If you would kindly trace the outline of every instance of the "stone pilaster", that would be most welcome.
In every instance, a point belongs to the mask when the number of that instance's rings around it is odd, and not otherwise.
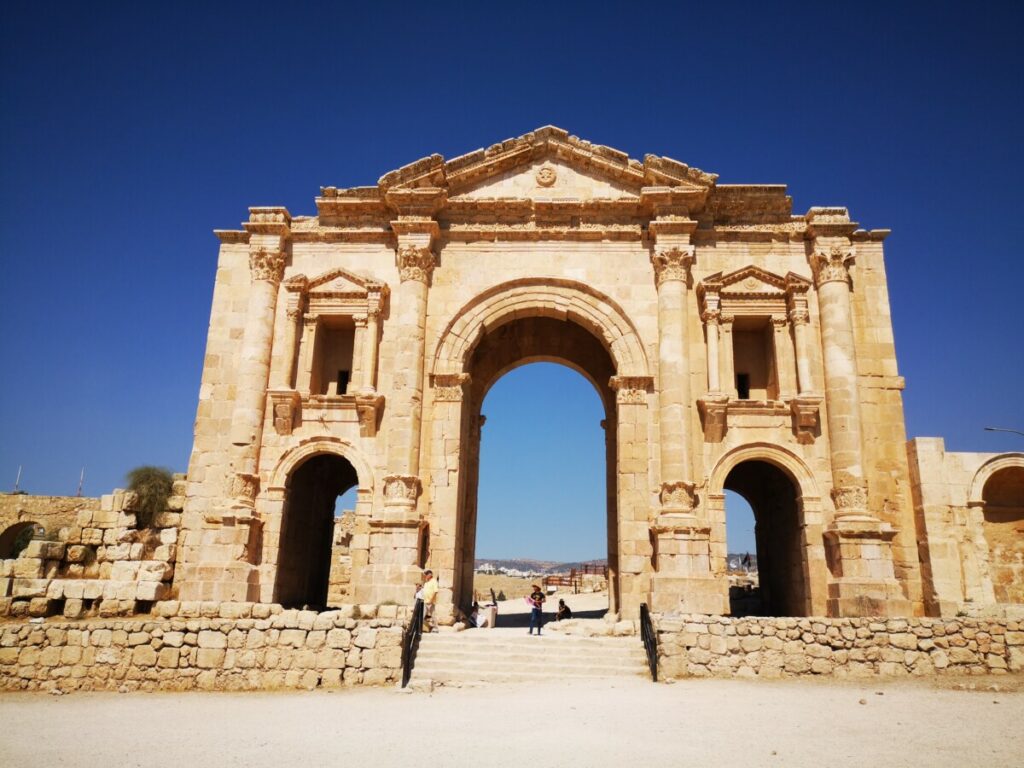
[[[835,516],[825,535],[830,552],[829,560],[834,581],[829,585],[828,611],[834,616],[908,615],[910,608],[895,577],[892,553],[893,527],[870,514],[861,433],[862,416],[860,406],[850,271],[855,255],[848,236],[856,225],[849,221],[844,209],[811,209],[809,231],[815,239],[811,257],[819,303],[830,453],[833,482],[832,497],[835,507]]]

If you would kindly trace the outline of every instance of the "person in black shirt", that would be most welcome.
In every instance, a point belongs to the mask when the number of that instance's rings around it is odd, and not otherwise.
[[[564,619],[572,619],[572,612],[563,599],[559,599],[558,608],[556,614],[555,620],[560,621]]]
[[[536,627],[538,637],[541,633],[542,621],[542,606],[545,600],[545,596],[538,585],[532,585],[533,591],[527,600],[532,606],[529,630],[528,634],[532,635],[534,627]]]

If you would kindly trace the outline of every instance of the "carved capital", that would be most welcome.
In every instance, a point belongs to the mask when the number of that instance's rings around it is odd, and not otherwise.
[[[701,316],[706,325],[711,325],[718,326],[721,319],[721,311],[716,309],[710,309],[704,311]]]
[[[659,495],[661,506],[663,512],[690,512],[694,506],[694,483],[685,481],[662,482]]]
[[[812,258],[812,265],[818,287],[830,282],[839,282],[850,283],[849,265],[854,261],[854,253],[851,247],[835,245],[828,249],[816,251]]]
[[[789,313],[789,320],[794,325],[807,325],[810,320],[809,311],[805,308],[792,308]]]
[[[356,328],[366,328],[368,323],[367,315],[363,314],[358,314],[353,316],[353,322]]]
[[[457,374],[438,374],[433,377],[434,402],[462,402],[467,386],[470,381],[470,375],[465,373]]]
[[[414,507],[422,486],[418,477],[406,475],[390,475],[383,478],[385,505],[390,506],[397,506]]]
[[[786,316],[778,315],[772,315],[770,319],[774,330],[778,331],[785,328],[788,324],[788,319]]]
[[[733,324],[735,319],[735,315],[734,314],[722,312],[719,317],[719,322],[722,327],[723,325],[723,330],[731,330]]]
[[[254,281],[267,281],[277,286],[282,281],[285,264],[285,257],[282,252],[264,249],[259,249],[250,252],[249,261],[251,274]]]
[[[286,314],[287,318],[290,322],[295,323],[300,320],[303,316],[303,312],[301,308],[296,306],[294,307],[287,307]]]
[[[259,491],[259,480],[258,475],[242,472],[238,472],[229,478],[229,496],[234,499],[237,505],[249,507],[253,507]]]
[[[429,284],[432,273],[436,265],[436,257],[430,247],[414,245],[405,245],[400,247],[397,252],[397,261],[401,281],[414,280]]]
[[[655,271],[657,285],[659,286],[668,281],[676,280],[687,282],[689,278],[689,271],[694,258],[695,246],[674,246],[663,248],[656,248],[651,257],[651,261]]]
[[[867,490],[865,486],[860,484],[852,484],[833,488],[831,494],[838,516],[857,515],[867,515]]]
[[[616,391],[616,401],[620,404],[646,404],[648,392],[653,391],[653,378],[648,376],[614,376],[608,381],[611,388]]]

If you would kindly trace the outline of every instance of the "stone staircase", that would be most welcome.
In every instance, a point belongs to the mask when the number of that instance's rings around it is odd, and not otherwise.
[[[471,685],[480,683],[550,681],[566,679],[647,676],[648,672],[643,646],[638,636],[616,637],[583,637],[553,633],[530,637],[524,630],[499,628],[423,634],[413,669],[412,682],[428,680],[443,684]]]

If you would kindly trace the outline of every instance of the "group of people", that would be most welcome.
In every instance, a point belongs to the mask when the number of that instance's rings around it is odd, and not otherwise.
[[[436,621],[434,617],[434,610],[437,602],[438,586],[432,571],[428,569],[423,572],[424,580],[422,584],[417,584],[416,599],[422,600],[424,605],[423,632],[436,632]],[[528,634],[532,635],[535,629],[539,637],[543,624],[543,607],[546,597],[540,586],[534,583],[531,594],[525,599],[531,607],[531,613]],[[482,610],[478,602],[474,602],[470,613],[467,618],[470,626],[480,628],[490,626],[492,612]],[[559,599],[558,606],[555,616],[555,622],[572,618],[572,611],[563,599]],[[487,607],[497,607],[493,604]]]

